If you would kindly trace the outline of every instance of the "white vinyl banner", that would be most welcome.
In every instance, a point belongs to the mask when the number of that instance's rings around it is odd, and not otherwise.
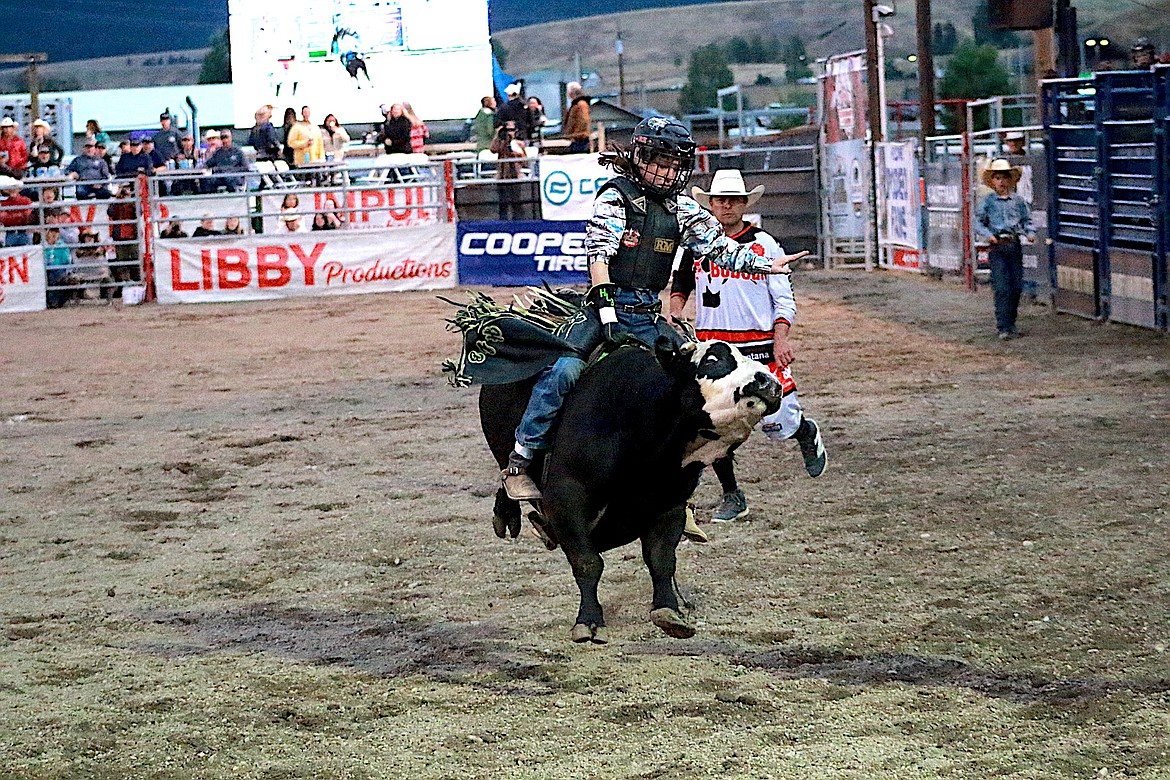
[[[599,164],[595,154],[574,155],[544,155],[539,160],[542,214],[545,220],[587,220],[591,217],[593,201],[599,188],[614,175],[612,170]]]
[[[156,235],[166,228],[170,221],[181,221],[185,232],[189,235],[199,226],[200,219],[208,217],[215,221],[214,229],[220,230],[224,229],[223,220],[228,217],[239,217],[242,223],[246,222],[249,211],[249,197],[245,195],[236,195],[230,196],[221,195],[212,197],[201,197],[195,196],[160,199],[154,218],[158,220],[154,226]]]
[[[172,239],[155,241],[155,278],[158,301],[162,304],[259,300],[293,297],[450,288],[456,286],[456,225],[441,223],[386,231],[326,231],[270,236],[217,236],[194,239]]]
[[[879,223],[883,229],[880,236],[881,243],[920,250],[919,180],[914,141],[902,143],[880,143],[882,165],[881,189],[884,219]]]
[[[266,192],[263,196],[264,233],[286,232],[281,220],[282,210],[287,208],[291,212],[333,212],[348,220],[348,229],[380,229],[422,225],[438,222],[439,206],[443,199],[443,188],[437,184],[388,186],[384,184],[373,184],[366,186],[304,192],[293,189],[285,191]],[[311,226],[313,214],[307,213],[301,217],[305,227]]]
[[[31,245],[5,248],[0,246],[0,313],[38,311],[46,309],[46,275],[42,250],[40,246]]]

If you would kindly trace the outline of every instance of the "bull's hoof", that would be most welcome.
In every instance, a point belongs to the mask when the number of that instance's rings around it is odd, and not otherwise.
[[[513,518],[505,518],[495,512],[492,519],[493,527],[496,536],[501,539],[511,538],[515,538],[519,535],[521,528],[521,519],[519,515]]]
[[[651,610],[650,616],[652,623],[669,636],[676,638],[690,638],[694,636],[695,629],[677,610],[667,607]]]
[[[591,642],[595,644],[606,644],[609,642],[605,626],[589,625],[579,623],[573,626],[571,633],[571,638],[573,642],[580,643]]]

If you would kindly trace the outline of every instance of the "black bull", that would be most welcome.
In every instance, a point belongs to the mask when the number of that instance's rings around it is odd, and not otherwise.
[[[573,641],[604,643],[604,617],[597,593],[604,566],[601,553],[640,539],[653,586],[651,620],[670,637],[693,637],[694,629],[681,613],[673,585],[677,548],[685,523],[686,503],[696,488],[703,468],[747,436],[758,419],[780,407],[781,387],[764,366],[719,341],[676,349],[660,338],[656,356],[643,348],[621,347],[584,373],[566,400],[542,473],[535,463],[532,471],[543,491],[542,511],[546,533],[563,547],[580,591],[580,607],[572,633]],[[480,396],[481,425],[495,459],[502,469],[514,444],[514,432],[527,403],[533,380],[511,384],[483,386]],[[496,534],[503,537],[506,528],[515,537],[520,527],[520,507],[499,489],[495,501]]]

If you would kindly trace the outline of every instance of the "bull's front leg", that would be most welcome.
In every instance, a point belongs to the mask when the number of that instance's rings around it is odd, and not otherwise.
[[[681,614],[674,586],[674,577],[676,569],[676,549],[680,541],[685,523],[685,504],[663,514],[655,524],[642,537],[643,558],[651,577],[653,588],[652,610],[650,616],[653,623],[667,635],[677,638],[691,638],[695,633],[694,626]]]
[[[496,492],[493,510],[493,528],[496,536],[502,539],[510,537],[515,538],[519,535],[521,527],[521,511],[519,503],[508,498],[502,486]]]

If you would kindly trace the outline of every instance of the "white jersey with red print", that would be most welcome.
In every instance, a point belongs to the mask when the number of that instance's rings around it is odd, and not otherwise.
[[[758,274],[728,271],[722,268],[701,262],[694,262],[695,285],[696,331],[700,339],[717,339],[733,343],[747,356],[767,364],[772,362],[774,325],[781,322],[793,325],[796,308],[789,277],[782,274]],[[758,227],[748,224],[744,229],[728,237],[750,247],[754,253],[771,261],[785,254],[775,239]]]
[[[695,298],[696,336],[701,340],[717,339],[734,344],[743,354],[768,366],[781,382],[784,394],[781,409],[762,420],[762,429],[770,439],[786,439],[794,435],[802,417],[794,380],[788,368],[781,369],[774,360],[774,328],[777,323],[794,324],[796,307],[788,275],[733,272],[695,259],[688,253],[683,257],[693,265],[693,274],[684,274],[682,265],[672,290]],[[744,228],[728,237],[751,247],[753,252],[771,261],[785,254],[775,239],[758,227],[746,223]]]

